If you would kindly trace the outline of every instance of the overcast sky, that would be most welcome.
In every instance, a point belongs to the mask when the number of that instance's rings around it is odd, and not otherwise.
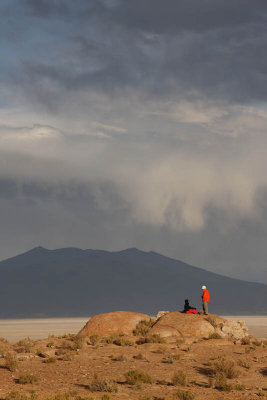
[[[117,250],[132,247],[155,251],[225,275],[267,283],[267,11],[267,2],[261,0],[0,0],[0,90],[0,260],[41,245],[50,249],[71,246]]]

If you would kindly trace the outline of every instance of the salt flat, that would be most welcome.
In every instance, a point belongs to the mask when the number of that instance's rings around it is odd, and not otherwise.
[[[85,324],[88,321],[89,317],[85,318],[58,318],[36,319],[0,319],[0,336],[11,342],[15,342],[29,336],[32,339],[39,339],[48,337],[50,335],[54,335],[58,336],[67,333],[77,333]],[[244,320],[248,326],[250,334],[258,338],[267,339],[267,316],[223,316],[226,318],[232,320]]]

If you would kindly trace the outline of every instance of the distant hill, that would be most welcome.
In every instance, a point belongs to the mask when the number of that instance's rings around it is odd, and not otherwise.
[[[184,299],[189,298],[191,303],[199,309],[201,305],[201,287],[204,283],[210,290],[211,296],[210,311],[219,314],[267,314],[267,286],[262,284],[243,281],[222,276],[161,255],[154,252],[144,252],[137,249],[129,249],[118,252],[112,252],[97,250],[83,250],[76,248],[69,248],[53,250],[38,247],[20,255],[0,262],[0,318],[89,316],[98,313],[119,310],[135,311],[154,314],[159,310],[179,310],[183,308]]]

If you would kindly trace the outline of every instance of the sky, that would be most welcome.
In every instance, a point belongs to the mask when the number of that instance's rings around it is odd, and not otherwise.
[[[256,0],[1,0],[0,7],[0,245],[0,260],[10,257],[40,245],[51,249],[63,247],[97,248],[115,251],[133,247],[148,251],[152,250],[223,275],[267,283],[267,23],[267,1]]]

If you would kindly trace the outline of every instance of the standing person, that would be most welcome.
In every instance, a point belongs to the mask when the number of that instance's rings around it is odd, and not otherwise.
[[[208,303],[210,300],[210,296],[209,292],[206,287],[206,286],[203,285],[202,288],[203,292],[202,296],[203,310],[204,314],[207,315],[208,315]]]

